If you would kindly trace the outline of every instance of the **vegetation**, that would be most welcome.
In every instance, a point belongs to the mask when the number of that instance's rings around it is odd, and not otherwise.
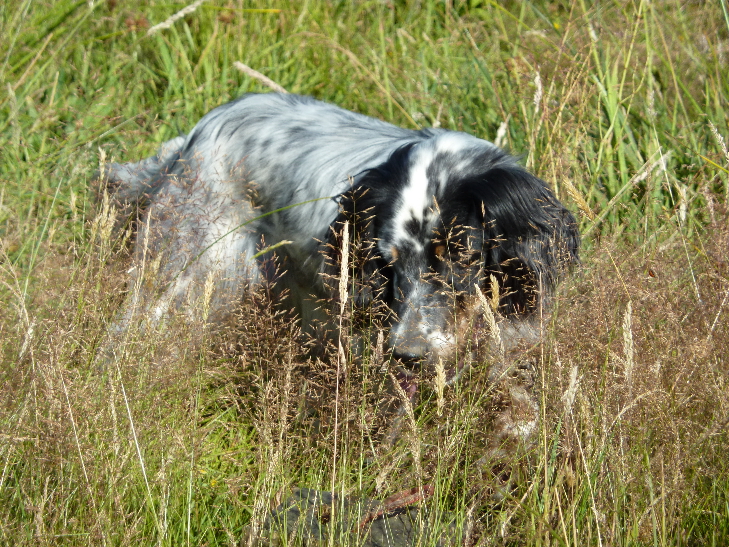
[[[436,487],[429,506],[453,513],[469,529],[469,545],[729,545],[729,223],[729,8],[725,0],[647,2],[424,0],[335,0],[195,2],[197,8],[164,29],[152,30],[186,5],[152,1],[10,0],[0,7],[0,540],[8,545],[250,544],[266,513],[297,485],[381,498],[426,482]],[[441,396],[427,385],[397,448],[388,452],[373,441],[372,398],[381,372],[376,350],[345,364],[339,399],[333,396],[333,364],[309,356],[293,323],[262,295],[250,295],[224,333],[173,320],[165,333],[131,338],[115,370],[99,370],[94,353],[124,293],[125,235],[115,232],[113,212],[95,204],[90,179],[103,157],[129,162],[152,154],[159,143],[189,130],[205,112],[243,93],[269,89],[233,66],[239,60],[288,89],[409,127],[440,125],[493,140],[522,155],[527,166],[552,183],[558,196],[580,216],[584,237],[583,264],[561,288],[545,339],[536,350],[543,413],[537,446],[513,466],[511,489],[478,462],[487,443],[490,396],[485,363]],[[304,398],[323,400],[313,412]]]

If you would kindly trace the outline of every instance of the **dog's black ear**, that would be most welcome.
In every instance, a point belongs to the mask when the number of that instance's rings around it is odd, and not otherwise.
[[[471,196],[475,214],[483,226],[483,259],[486,274],[494,274],[501,284],[501,304],[507,314],[527,314],[536,310],[541,299],[549,296],[559,276],[569,265],[577,262],[580,238],[575,218],[556,198],[545,182],[516,164],[503,164],[491,169],[479,176],[464,182],[464,195]]]
[[[332,290],[333,294],[337,294],[341,271],[344,225],[348,222],[349,274],[350,294],[358,308],[366,308],[376,299],[388,301],[390,286],[387,264],[379,252],[377,246],[377,226],[376,219],[379,207],[375,189],[361,184],[357,184],[339,197],[338,202],[340,207],[339,214],[329,228],[328,238],[323,243],[325,259],[323,269],[325,281]]]
[[[393,198],[399,187],[406,182],[410,151],[414,143],[409,143],[395,150],[387,160],[378,166],[360,173],[351,187],[339,197],[339,214],[330,227],[328,237],[324,244],[325,259],[324,276],[330,287],[336,289],[339,285],[335,281],[339,279],[342,254],[342,232],[345,221],[349,223],[350,265],[350,281],[351,293],[357,306],[365,310],[374,302],[392,303],[393,294],[392,273],[387,261],[378,250],[379,239],[387,237],[383,232],[393,216],[396,204]]]

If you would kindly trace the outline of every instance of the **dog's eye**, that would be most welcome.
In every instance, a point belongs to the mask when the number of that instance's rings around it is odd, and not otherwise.
[[[434,246],[434,253],[436,257],[440,258],[444,258],[447,249],[446,245],[441,244]]]

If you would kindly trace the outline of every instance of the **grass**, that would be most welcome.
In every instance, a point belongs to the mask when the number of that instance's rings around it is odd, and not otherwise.
[[[267,511],[298,485],[381,498],[428,481],[437,487],[431,506],[473,520],[471,542],[481,545],[725,545],[729,543],[728,328],[729,71],[729,18],[726,2],[586,2],[394,1],[208,2],[164,30],[147,36],[147,30],[184,7],[182,3],[8,1],[0,7],[0,416],[0,542],[10,545],[245,544]],[[492,395],[482,369],[444,393],[439,416],[436,389],[426,389],[398,448],[371,461],[374,395],[381,380],[376,352],[346,363],[334,437],[331,362],[312,361],[298,341],[295,327],[262,297],[247,303],[225,333],[211,333],[201,325],[170,325],[170,337],[130,337],[116,369],[100,373],[94,365],[95,350],[124,293],[124,247],[111,229],[114,218],[94,204],[88,183],[102,153],[125,162],[151,154],[159,143],[189,129],[208,110],[246,92],[268,89],[233,67],[238,60],[287,88],[408,127],[440,125],[501,142],[554,187],[560,199],[580,215],[584,240],[583,265],[561,289],[545,340],[537,350],[543,413],[538,446],[513,466],[515,486],[500,503],[493,499],[499,481],[477,464],[487,446]],[[320,409],[312,416],[302,399],[320,394]]]

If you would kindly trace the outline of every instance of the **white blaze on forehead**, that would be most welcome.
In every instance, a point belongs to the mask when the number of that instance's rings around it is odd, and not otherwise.
[[[433,191],[437,192],[444,181],[429,181],[427,173],[429,168],[439,154],[452,154],[465,155],[464,159],[457,164],[457,169],[463,169],[468,166],[468,149],[483,148],[488,142],[464,133],[449,132],[441,134],[434,138],[416,145],[413,149],[408,172],[408,179],[400,195],[400,206],[395,217],[396,239],[400,241],[407,240],[419,250],[423,249],[423,242],[419,241],[406,231],[406,226],[413,221],[420,225],[432,224],[436,218],[433,211],[434,201]]]
[[[419,144],[414,149],[415,153],[411,161],[408,172],[408,179],[400,195],[400,205],[395,217],[396,237],[397,241],[410,240],[417,250],[422,250],[424,244],[417,240],[406,230],[406,226],[414,221],[420,225],[430,220],[430,208],[433,204],[433,197],[429,189],[429,183],[427,175],[428,166],[432,163],[435,153],[430,141]]]

